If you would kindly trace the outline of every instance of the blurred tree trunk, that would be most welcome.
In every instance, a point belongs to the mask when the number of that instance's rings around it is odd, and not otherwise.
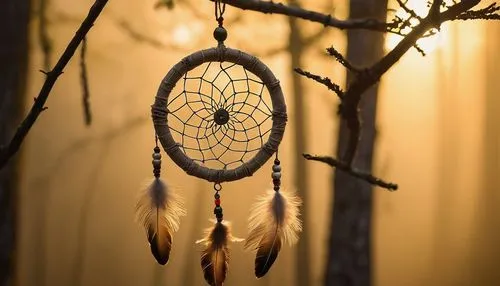
[[[363,181],[354,178],[342,172],[336,172],[334,183],[334,203],[332,215],[332,232],[329,243],[329,253],[326,271],[325,286],[368,286],[371,282],[371,237],[372,203],[372,186]],[[378,85],[373,87],[365,93],[360,109],[363,126],[360,143],[354,165],[364,171],[371,172],[376,131],[375,125]],[[374,63],[383,56],[384,34],[357,30],[349,30],[348,37],[347,58],[355,65],[363,67]],[[387,0],[350,0],[350,18],[374,18],[385,21],[387,11]],[[349,130],[343,120],[339,129],[337,155],[340,159],[345,152]],[[349,82],[352,75],[348,75],[347,82]]]
[[[500,194],[499,190],[500,178],[498,173],[500,169],[500,155],[499,151],[500,141],[500,134],[498,131],[498,124],[500,121],[500,100],[498,96],[498,92],[500,88],[500,84],[498,79],[500,59],[498,51],[500,48],[500,41],[499,36],[500,28],[494,23],[489,23],[486,29],[486,53],[484,53],[487,71],[486,77],[485,110],[483,138],[483,159],[482,174],[479,198],[476,212],[474,237],[475,241],[473,249],[471,271],[473,271],[473,279],[470,285],[499,285],[500,277],[500,273],[498,270],[498,265],[500,261],[500,249],[497,244],[500,238],[500,231],[498,227],[500,224],[499,208],[500,202]]]
[[[5,144],[10,140],[22,114],[26,82],[26,72],[28,53],[28,28],[30,5],[30,0],[6,0],[2,2],[0,13],[0,112],[0,144]],[[17,169],[17,159],[13,159],[4,169],[0,170],[0,285],[10,285],[13,281],[13,272],[15,240],[16,195],[18,174]]]
[[[301,197],[304,202],[308,202],[307,195],[308,170],[302,155],[307,149],[307,140],[305,123],[304,88],[301,76],[294,72],[294,68],[301,67],[304,48],[304,40],[299,25],[298,20],[294,17],[288,17],[290,30],[289,39],[289,44],[292,84],[292,95],[294,103],[293,107],[294,121],[294,138],[295,148],[294,155],[295,169],[293,173],[295,174],[294,183],[297,190],[297,195]],[[303,221],[303,231],[297,247],[296,258],[296,285],[309,285],[310,280],[309,257],[308,207],[304,203],[301,210],[301,218]],[[297,0],[291,0],[288,4],[300,7],[300,2]]]

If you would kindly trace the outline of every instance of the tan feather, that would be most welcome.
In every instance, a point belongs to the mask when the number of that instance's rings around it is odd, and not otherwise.
[[[226,278],[229,260],[229,256],[228,241],[237,241],[241,240],[234,237],[230,234],[230,229],[227,223],[220,222],[216,222],[214,227],[210,228],[205,231],[205,237],[202,239],[197,241],[196,243],[204,243],[206,248],[202,251],[201,258],[201,266],[204,273],[204,277],[208,284],[212,286],[222,286]]]
[[[168,262],[172,245],[172,240],[173,233],[179,229],[180,217],[187,214],[178,195],[173,192],[161,179],[156,178],[142,193],[137,204],[136,209],[137,220],[143,225],[146,231],[152,254],[160,265],[164,265]]]
[[[277,258],[283,243],[294,244],[298,239],[298,235],[302,228],[301,222],[299,218],[299,206],[302,204],[300,198],[283,192],[276,192],[272,190],[265,196],[261,197],[257,203],[252,208],[251,215],[249,219],[249,234],[245,244],[245,249],[252,249],[257,251],[255,262],[255,275],[259,278],[264,276],[269,270]]]

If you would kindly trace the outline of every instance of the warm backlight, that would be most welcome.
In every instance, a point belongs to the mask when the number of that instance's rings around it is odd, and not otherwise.
[[[439,32],[434,30],[435,35],[430,36],[422,38],[417,41],[417,45],[426,53],[430,53],[440,46],[442,46],[445,41],[446,34],[442,28]],[[407,6],[417,13],[419,16],[424,17],[428,14],[429,8],[426,1],[418,0],[408,0]],[[400,42],[403,37],[402,36],[391,33],[387,35],[386,44],[386,50],[392,50]],[[396,14],[390,16],[391,19],[394,15],[403,19],[406,19],[410,16],[404,9],[400,8],[394,13]],[[412,19],[411,22],[412,26],[418,25],[419,21],[416,19]],[[401,32],[404,34],[408,34],[412,29],[408,27]]]

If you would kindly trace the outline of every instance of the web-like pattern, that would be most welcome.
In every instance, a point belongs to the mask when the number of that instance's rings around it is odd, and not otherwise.
[[[201,65],[186,73],[172,92],[168,100],[168,126],[174,139],[185,154],[199,164],[212,168],[223,169],[233,169],[243,164],[252,158],[262,147],[268,139],[272,126],[272,107],[269,92],[261,80],[242,66],[232,63],[209,62]]]

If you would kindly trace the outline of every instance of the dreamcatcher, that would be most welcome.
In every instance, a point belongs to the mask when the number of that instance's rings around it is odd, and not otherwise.
[[[278,157],[278,148],[283,136],[287,120],[286,107],[280,84],[268,67],[255,57],[238,50],[228,48],[224,44],[228,34],[223,25],[225,5],[215,0],[215,14],[219,25],[214,32],[214,38],[219,42],[217,47],[196,52],[184,58],[171,69],[161,83],[152,108],[152,116],[156,134],[156,144],[153,155],[154,180],[141,197],[137,205],[138,218],[144,224],[152,254],[162,266],[168,262],[173,241],[172,236],[178,230],[180,217],[186,214],[177,195],[160,179],[161,157],[159,142],[171,159],[188,174],[214,183],[214,225],[206,231],[206,236],[197,242],[205,245],[200,258],[205,280],[211,285],[222,285],[226,276],[229,256],[228,243],[237,239],[231,235],[229,225],[224,221],[221,200],[222,183],[241,179],[252,175],[274,155],[275,159],[272,168],[272,180],[274,187],[253,206],[249,220],[249,233],[245,243],[246,248],[256,251],[255,274],[259,278],[265,275],[275,261],[282,246],[286,242],[293,244],[297,239],[302,226],[298,217],[299,198],[280,191],[282,169]]]

